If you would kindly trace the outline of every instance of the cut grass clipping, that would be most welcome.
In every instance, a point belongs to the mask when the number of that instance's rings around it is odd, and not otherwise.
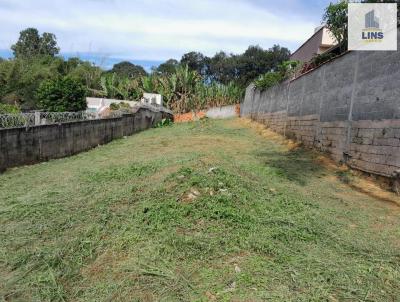
[[[213,121],[206,120],[150,130],[69,158],[10,170],[0,176],[0,297],[6,301],[311,301],[396,301],[400,295],[399,208],[355,191],[342,180],[347,177],[315,163],[313,154],[301,149],[290,149],[275,139],[262,137],[254,128],[240,120]]]

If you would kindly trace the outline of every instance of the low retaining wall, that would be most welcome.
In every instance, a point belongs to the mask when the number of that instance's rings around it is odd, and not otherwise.
[[[335,160],[343,162],[354,168],[374,174],[395,178],[400,176],[400,92],[399,88],[400,80],[400,52],[378,51],[376,52],[350,52],[292,81],[280,84],[264,91],[260,91],[251,86],[247,88],[245,99],[241,106],[241,115],[249,117],[264,124],[275,131],[303,142],[305,146],[329,153]]]
[[[230,105],[232,106],[227,106],[217,107],[211,108],[206,111],[206,116],[209,118],[216,119],[220,119],[237,117],[238,115],[238,111],[237,109],[238,105]]]
[[[206,110],[202,110],[197,112],[191,112],[183,114],[178,114],[174,116],[175,122],[191,122],[205,117],[213,119],[221,119],[238,117],[240,114],[240,104],[230,105],[210,108]]]
[[[66,157],[84,151],[86,151],[99,145],[105,144],[115,139],[121,138],[152,127],[164,118],[172,118],[172,114],[164,109],[154,110],[148,107],[140,107],[135,113],[127,114],[117,118],[103,119],[82,121],[58,124],[36,126],[28,128],[22,128],[0,129],[0,172],[8,168],[23,165],[36,163],[52,159]]]

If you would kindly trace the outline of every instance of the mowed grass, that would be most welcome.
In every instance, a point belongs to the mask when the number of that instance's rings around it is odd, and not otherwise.
[[[313,153],[300,149],[289,149],[278,140],[265,138],[246,122],[237,119],[222,121],[203,121],[149,130],[72,157],[10,170],[0,176],[0,300],[11,301],[320,301],[400,301],[400,212],[398,207],[355,191],[333,170],[317,164]]]

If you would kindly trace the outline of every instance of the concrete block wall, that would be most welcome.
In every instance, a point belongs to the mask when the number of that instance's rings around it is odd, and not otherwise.
[[[105,144],[115,139],[121,138],[152,127],[158,122],[167,117],[172,118],[171,112],[160,110],[152,110],[149,108],[139,108],[135,113],[123,115],[124,116],[116,118],[82,121],[57,124],[36,126],[28,128],[22,128],[0,129],[0,172],[8,168],[23,165],[32,164],[52,159],[65,157],[81,152],[86,151],[99,145]]]
[[[263,123],[275,131],[303,142],[305,146],[325,152],[331,155],[335,160],[345,162],[350,166],[367,172],[388,177],[395,175],[400,175],[400,51],[379,51],[374,52],[349,52],[292,81],[285,82],[264,91],[258,91],[252,84],[247,88],[245,98],[241,106],[241,116],[249,117]]]
[[[400,166],[400,119],[398,120],[390,120],[370,122],[362,121],[354,122],[352,126],[351,133],[350,151],[351,157],[349,160],[349,164],[354,167],[370,172],[385,175],[393,174],[393,171],[398,170]]]
[[[285,135],[289,137],[303,142],[305,146],[310,147],[314,146],[315,139],[317,135],[317,127],[318,117],[315,115],[307,115],[296,118],[294,117],[288,117],[286,123]]]
[[[287,117],[287,115],[285,111],[277,111],[279,112],[272,113],[268,113],[258,116],[257,121],[263,123],[268,127],[277,132],[283,134],[285,129],[285,125]]]
[[[315,148],[323,152],[330,154],[333,159],[339,162],[342,161],[346,161],[347,159],[346,155],[347,149],[346,145],[347,143],[348,123],[344,121],[335,121],[333,122],[322,122],[318,123],[317,127],[317,131]]]

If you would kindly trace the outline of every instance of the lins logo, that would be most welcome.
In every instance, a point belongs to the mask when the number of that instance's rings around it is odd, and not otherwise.
[[[397,4],[399,1],[396,3],[348,3],[348,49],[358,51],[375,51],[379,50],[386,51],[390,50],[393,51],[397,51],[397,36],[398,32],[397,23]],[[355,1],[345,1],[348,2],[357,2]],[[368,2],[366,1],[356,1],[359,2]],[[373,1],[376,2],[383,2],[381,1]]]
[[[362,38],[364,42],[368,43],[381,42],[384,37],[384,33],[383,32],[379,27],[379,18],[375,16],[375,12],[376,11],[372,10],[366,14],[365,17],[365,27],[362,31]]]

